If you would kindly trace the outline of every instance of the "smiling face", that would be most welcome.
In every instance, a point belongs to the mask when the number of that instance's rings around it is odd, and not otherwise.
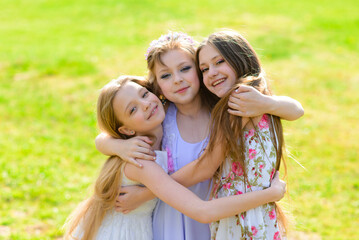
[[[155,67],[154,70],[157,82],[161,90],[163,95],[169,100],[176,104],[186,104],[191,103],[198,94],[199,89],[200,85],[198,77],[194,60],[191,58],[190,54],[183,50],[179,49],[175,49],[165,52],[161,57],[161,61],[165,64],[161,64],[160,62],[155,63]]]
[[[119,129],[120,132],[129,135],[133,135],[130,131],[135,131],[139,135],[144,135],[150,133],[157,128],[162,127],[161,124],[164,120],[165,114],[163,107],[160,101],[157,96],[147,90],[147,89],[136,83],[129,81],[122,86],[118,91],[115,96],[113,100],[113,104],[114,112],[116,116],[123,124]]]
[[[209,44],[203,46],[198,55],[199,59],[199,66],[201,71],[203,75],[203,79],[204,83],[208,90],[215,94],[219,97],[223,97],[233,86],[236,82],[237,78],[236,74],[234,70],[230,65],[223,57],[216,48]]]

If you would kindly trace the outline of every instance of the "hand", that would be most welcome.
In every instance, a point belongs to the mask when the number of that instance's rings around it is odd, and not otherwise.
[[[250,86],[242,85],[233,91],[229,99],[228,104],[229,107],[228,112],[233,115],[245,117],[251,117],[260,116],[266,113],[267,109],[268,99],[266,98],[270,97],[261,93],[256,89]]]
[[[278,201],[282,199],[284,196],[286,192],[286,183],[283,181],[279,179],[279,171],[277,171],[271,183],[270,190],[271,188],[274,197],[274,201]]]
[[[153,142],[147,137],[143,136],[137,136],[123,141],[123,144],[117,154],[120,157],[125,161],[134,165],[138,167],[142,167],[142,163],[141,165],[137,160],[155,160],[155,153],[152,149],[150,144]]]
[[[116,198],[115,209],[117,212],[121,212],[124,214],[130,213],[133,209],[134,210],[144,203],[140,197],[139,198],[139,193],[146,187],[136,186],[128,186],[124,187],[121,187],[120,195]]]

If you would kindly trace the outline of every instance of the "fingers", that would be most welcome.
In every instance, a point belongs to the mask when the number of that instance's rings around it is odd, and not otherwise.
[[[243,85],[240,86],[233,92],[237,93],[241,93],[250,91],[255,88],[252,88],[254,87]]]
[[[131,164],[132,164],[137,167],[140,168],[144,167],[143,166],[142,164],[137,161],[133,158],[130,158],[128,162]]]
[[[152,149],[145,147],[138,147],[137,153],[138,152],[139,152],[143,154],[153,156],[151,157],[156,156],[155,152],[153,151],[152,150]],[[138,157],[137,155],[136,157]]]
[[[228,109],[228,112],[233,115],[238,116],[244,116],[244,113],[242,111],[236,110]]]
[[[151,139],[149,137],[143,136],[138,136],[138,138],[149,144],[152,144],[153,143]]]
[[[155,156],[155,152],[152,149],[151,145],[147,143],[142,140],[140,140],[136,143],[137,147],[138,148],[133,151],[139,152],[150,155]]]
[[[120,212],[124,214],[127,214],[131,212],[131,210],[125,209],[121,207],[115,207],[115,211]]]
[[[238,98],[238,100],[233,100],[229,99],[228,104],[229,107],[233,109],[238,109],[242,106],[241,105],[240,106],[241,102]]]
[[[150,160],[152,161],[156,159],[155,156],[147,154],[136,152],[135,152],[132,154],[133,158],[133,159],[138,160]]]

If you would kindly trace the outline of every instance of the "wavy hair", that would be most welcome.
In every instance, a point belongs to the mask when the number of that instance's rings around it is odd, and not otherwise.
[[[218,143],[224,149],[225,155],[235,161],[239,161],[243,169],[245,180],[247,176],[245,170],[245,155],[244,138],[242,128],[242,117],[235,116],[228,113],[228,103],[231,93],[242,84],[252,86],[265,95],[271,95],[271,91],[269,90],[259,58],[253,48],[243,36],[232,30],[227,30],[211,34],[208,38],[199,45],[196,52],[196,60],[197,68],[199,65],[199,53],[205,45],[210,45],[217,49],[222,56],[229,64],[235,72],[237,77],[237,83],[229,90],[225,96],[220,99],[213,109],[211,115],[211,134],[207,149],[208,150],[206,154],[210,154]],[[276,169],[278,171],[282,162],[284,166],[285,178],[287,174],[287,168],[284,155],[285,151],[285,147],[282,124],[279,116],[269,115],[271,138],[273,144],[276,151]],[[278,215],[278,219],[282,225],[284,231],[288,229],[288,222],[281,208],[277,205],[276,209]],[[215,182],[221,178],[223,170],[223,162],[213,177]],[[254,123],[250,117],[250,120],[254,126]],[[200,77],[203,77],[201,73]]]
[[[119,156],[111,156],[105,162],[95,183],[92,196],[78,205],[78,206],[68,218],[64,226],[66,230],[64,239],[94,239],[105,215],[107,211],[113,209],[117,197],[120,191],[123,167],[125,162]],[[118,138],[125,139],[130,138],[126,135],[122,134],[117,129],[123,125],[117,117],[116,117],[113,106],[113,100],[117,93],[126,82],[131,81],[135,82],[148,89],[150,83],[142,77],[132,76],[121,76],[107,84],[101,89],[97,103],[97,119],[99,128],[114,138]]]

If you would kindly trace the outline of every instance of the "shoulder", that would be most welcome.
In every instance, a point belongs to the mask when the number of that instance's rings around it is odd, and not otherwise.
[[[125,164],[123,173],[128,179],[139,182],[143,184],[145,184],[145,182],[144,181],[154,175],[160,175],[164,174],[167,175],[167,174],[155,161],[138,160],[143,166],[144,167],[140,168],[132,164],[127,163]]]

